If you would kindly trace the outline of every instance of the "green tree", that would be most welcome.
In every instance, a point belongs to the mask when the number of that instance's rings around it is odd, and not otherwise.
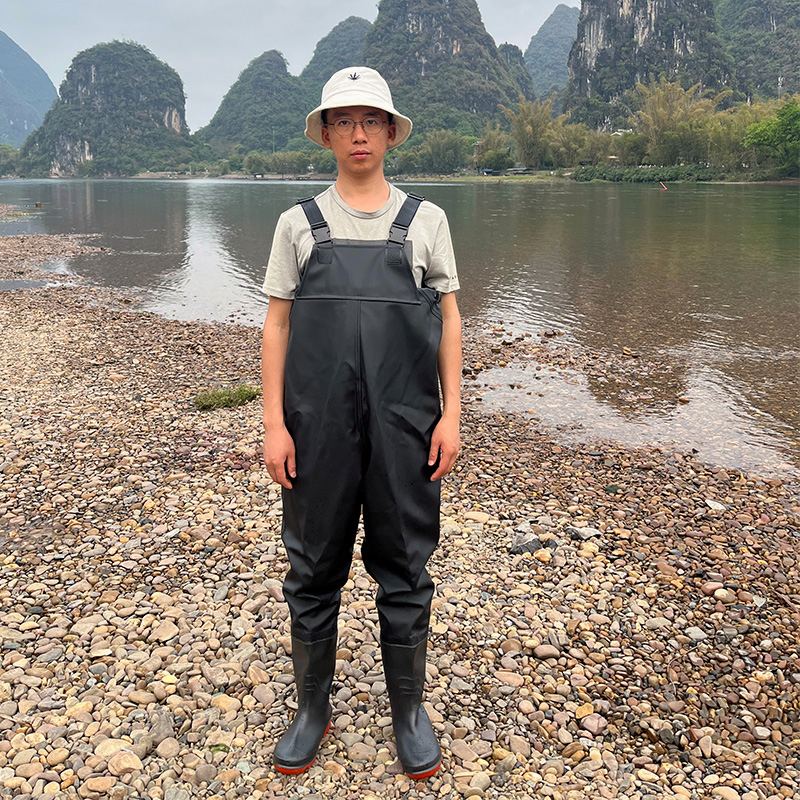
[[[515,143],[518,158],[528,168],[541,168],[544,162],[548,143],[548,131],[552,123],[552,111],[555,100],[555,94],[542,103],[538,99],[532,102],[520,97],[515,110],[501,106],[502,111],[511,124],[511,135]]]
[[[513,159],[510,154],[513,146],[513,139],[509,134],[501,129],[499,123],[487,123],[482,136],[473,146],[474,164],[475,168],[480,169],[502,170],[513,166]]]
[[[315,172],[323,174],[334,174],[337,170],[336,158],[330,150],[317,148],[310,156],[310,162]]]
[[[660,81],[646,85],[637,83],[636,92],[639,102],[639,110],[634,113],[635,123],[640,132],[647,140],[649,157],[655,164],[666,165],[678,164],[681,159],[690,160],[696,153],[699,135],[698,130],[716,103],[700,95],[700,83],[685,90],[678,82],[670,83],[662,77]]]
[[[243,163],[244,171],[253,175],[266,173],[269,169],[269,157],[265,154],[255,151],[251,151],[245,158]]]
[[[624,167],[633,166],[637,166],[643,163],[647,149],[647,139],[641,134],[630,131],[626,131],[611,137],[611,151],[619,160],[619,165]]]
[[[553,162],[557,167],[573,167],[577,165],[580,153],[584,149],[589,132],[588,128],[582,124],[568,124],[568,118],[565,114],[554,120],[550,128],[548,149]]]
[[[16,174],[19,164],[19,150],[6,144],[0,144],[0,176],[5,175]]]
[[[310,161],[310,157],[308,153],[301,151],[284,151],[273,154],[272,158],[273,168],[282,176],[303,174],[307,173]]]
[[[429,132],[418,152],[420,164],[424,171],[431,174],[452,174],[466,165],[467,159],[468,142],[466,137],[451,131],[441,130],[437,130]]]
[[[788,175],[800,175],[800,106],[796,97],[784,103],[773,116],[767,118],[761,122],[749,125],[743,142],[746,147],[752,146],[758,151],[774,158],[783,172]]]

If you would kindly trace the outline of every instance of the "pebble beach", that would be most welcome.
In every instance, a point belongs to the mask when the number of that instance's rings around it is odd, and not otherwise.
[[[356,553],[342,601],[331,729],[311,770],[291,779],[273,771],[270,756],[294,709],[288,613],[280,588],[287,566],[280,541],[280,493],[261,463],[261,401],[199,412],[192,401],[202,389],[259,383],[260,330],[244,326],[175,321],[135,310],[135,297],[42,269],[43,264],[95,249],[89,236],[0,236],[0,280],[46,283],[0,294],[0,798],[270,799],[478,798],[783,800],[800,796],[800,497],[789,479],[748,474],[661,447],[634,449],[611,442],[559,443],[529,415],[484,409],[477,379],[485,368],[520,362],[581,368],[553,337],[517,337],[498,326],[465,319],[463,448],[455,470],[443,483],[441,543],[429,566],[436,585],[428,659],[427,704],[445,756],[440,772],[426,782],[409,782],[397,761],[381,664],[374,584]]]

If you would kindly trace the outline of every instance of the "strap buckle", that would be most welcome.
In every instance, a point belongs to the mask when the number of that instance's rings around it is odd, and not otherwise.
[[[310,225],[311,232],[315,243],[320,244],[331,241],[331,237],[330,230],[326,221],[322,220],[321,222],[317,222]]]
[[[408,235],[409,230],[409,226],[400,225],[395,222],[390,227],[388,239],[390,243],[403,246]]]

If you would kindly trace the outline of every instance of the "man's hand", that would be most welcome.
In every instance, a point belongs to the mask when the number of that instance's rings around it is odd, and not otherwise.
[[[271,478],[286,489],[292,489],[291,480],[296,477],[295,446],[292,438],[285,426],[281,426],[268,432],[265,436],[263,448],[264,461]]]
[[[459,421],[458,416],[450,416],[444,415],[440,420],[433,432],[428,461],[428,465],[433,466],[439,458],[439,466],[431,477],[431,481],[435,481],[450,473],[457,457],[459,450]]]

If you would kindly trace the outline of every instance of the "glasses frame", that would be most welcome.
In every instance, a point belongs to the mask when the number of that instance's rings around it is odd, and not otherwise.
[[[386,126],[392,124],[386,120],[384,120],[379,117],[366,117],[360,120],[356,120],[346,117],[327,123],[323,127],[332,128],[340,137],[344,137],[352,135],[357,126],[361,126],[362,130],[366,136],[374,136],[380,134]],[[379,124],[378,129],[373,131],[368,130],[365,126],[366,121],[373,121]],[[341,122],[352,123],[352,127],[349,129],[341,130],[337,127]]]

